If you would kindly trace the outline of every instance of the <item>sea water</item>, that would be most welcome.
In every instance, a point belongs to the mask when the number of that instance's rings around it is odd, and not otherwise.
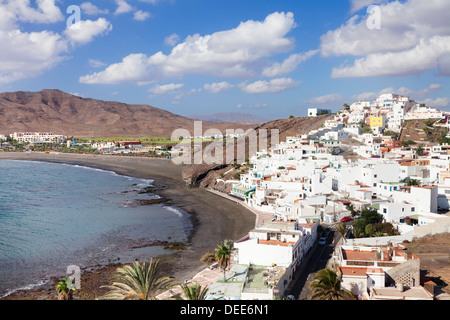
[[[133,206],[134,200],[157,198],[157,195],[139,192],[151,185],[153,181],[118,175],[113,172],[77,166],[33,161],[0,160],[0,298],[18,289],[29,288],[45,283],[52,276],[65,276],[68,266],[88,267],[107,264],[113,262],[130,262],[134,260],[147,260],[160,254],[171,253],[159,246],[145,246],[153,241],[186,242],[192,227],[187,213],[178,208],[162,205]]]

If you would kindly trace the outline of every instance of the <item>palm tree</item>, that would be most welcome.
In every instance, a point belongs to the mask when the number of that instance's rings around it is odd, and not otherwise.
[[[344,240],[345,242],[345,237],[347,233],[349,230],[350,229],[346,226],[344,222],[341,222],[341,223],[337,225],[336,230],[342,237]]]
[[[351,299],[355,299],[354,295],[349,291],[341,287],[341,279],[336,272],[332,270],[327,268],[319,271],[314,277],[314,281],[310,284],[310,288],[313,290],[310,296],[311,299],[317,298],[320,300],[343,300],[344,297],[347,297]]]
[[[58,291],[58,300],[73,300],[73,291],[75,291],[75,287],[71,286],[71,282],[72,280],[70,276],[65,277],[67,278],[61,278],[56,287],[57,293]]]
[[[231,257],[231,251],[228,246],[224,243],[223,243],[217,247],[216,257],[220,266],[223,268],[224,272],[224,281],[226,281],[225,278],[225,272]]]
[[[421,184],[420,180],[416,179],[409,179],[406,184],[408,186],[416,186]]]
[[[424,150],[425,150],[420,144],[415,150],[417,155],[419,156],[423,156],[424,154]]]
[[[190,285],[185,284],[181,284],[180,286],[188,301],[189,300],[205,300],[207,294],[209,289],[206,286],[204,287],[197,283],[194,283]]]
[[[122,300],[157,300],[156,296],[170,289],[179,284],[179,282],[175,279],[167,277],[159,277],[160,270],[159,267],[159,260],[154,261],[152,258],[150,263],[140,263],[136,261],[131,265],[127,265],[117,269],[117,273],[113,277],[114,280],[111,286],[102,286],[111,290],[101,298],[103,299]]]
[[[227,246],[231,253],[233,251],[234,245],[234,241],[229,239],[227,239],[223,241],[223,244]]]

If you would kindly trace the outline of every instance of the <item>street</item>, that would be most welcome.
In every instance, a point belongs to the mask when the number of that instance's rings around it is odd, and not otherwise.
[[[341,237],[339,233],[334,231],[332,227],[329,227],[329,233],[327,236],[325,245],[319,245],[317,241],[305,257],[305,259],[300,268],[294,277],[292,286],[287,291],[285,295],[293,295],[296,300],[307,300],[308,296],[311,292],[309,285],[313,280],[316,273],[320,270],[326,268],[328,262],[332,257],[334,250],[334,245],[339,241]]]

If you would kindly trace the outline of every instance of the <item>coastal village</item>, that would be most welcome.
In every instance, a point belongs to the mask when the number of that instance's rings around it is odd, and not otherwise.
[[[422,277],[420,259],[405,248],[407,244],[418,238],[450,232],[450,114],[415,102],[408,97],[394,94],[383,94],[373,101],[359,101],[345,106],[318,129],[305,134],[290,137],[268,150],[260,150],[248,159],[246,172],[239,172],[229,179],[222,175],[210,191],[243,205],[256,214],[255,228],[240,239],[234,239],[232,254],[228,268],[223,273],[216,262],[188,282],[196,282],[208,287],[207,299],[236,300],[257,300],[294,299],[290,292],[295,278],[307,262],[306,258],[312,249],[332,244],[334,251],[326,265],[341,277],[341,286],[359,300],[449,300],[448,292],[436,292],[437,284]],[[70,149],[84,144],[84,148],[103,154],[139,154],[150,153],[169,158],[177,155],[164,145],[145,145],[139,141],[77,142],[67,137],[50,133],[15,133],[9,136],[0,135],[2,149],[14,149],[17,143],[35,146],[47,144],[58,144]],[[428,125],[417,129],[419,138],[399,139],[408,120],[422,120]],[[322,114],[332,114],[329,109],[310,108],[307,117],[315,117]],[[443,133],[433,143],[428,140],[428,132],[437,127]],[[180,292],[170,290],[159,297],[168,299]],[[330,233],[341,234],[336,244]]]

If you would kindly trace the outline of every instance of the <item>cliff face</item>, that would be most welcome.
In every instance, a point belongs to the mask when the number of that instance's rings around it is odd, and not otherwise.
[[[235,166],[227,164],[192,164],[190,165],[185,165],[182,172],[183,180],[189,185],[195,187],[213,187],[217,189],[225,191],[229,186],[224,181],[237,179],[239,173],[246,170],[246,166]],[[271,147],[271,129],[279,129],[279,142],[285,141],[287,136],[294,136],[300,134],[306,134],[313,130],[320,128],[325,121],[333,118],[333,115],[324,115],[319,117],[307,118],[300,118],[273,120],[255,127],[256,134],[261,129],[266,129],[267,135],[267,140],[262,140],[267,147]],[[245,150],[245,158],[249,158],[252,154],[250,154],[248,140],[246,140],[244,148]],[[237,151],[241,146],[235,138],[234,149],[234,155],[238,155]],[[223,149],[224,159],[223,163],[225,163],[226,147],[224,144]],[[223,181],[216,182],[220,176]]]
[[[39,92],[9,92],[0,94],[0,134],[10,134],[14,132],[51,132],[68,136],[83,137],[141,137],[145,136],[170,137],[173,131],[179,128],[187,129],[193,135],[194,120],[174,114],[170,112],[147,105],[128,104],[112,101],[106,101],[79,97],[57,90],[43,90]],[[221,130],[242,128],[244,130],[252,126],[242,124],[219,122],[211,122],[203,121],[203,131],[212,128]]]

